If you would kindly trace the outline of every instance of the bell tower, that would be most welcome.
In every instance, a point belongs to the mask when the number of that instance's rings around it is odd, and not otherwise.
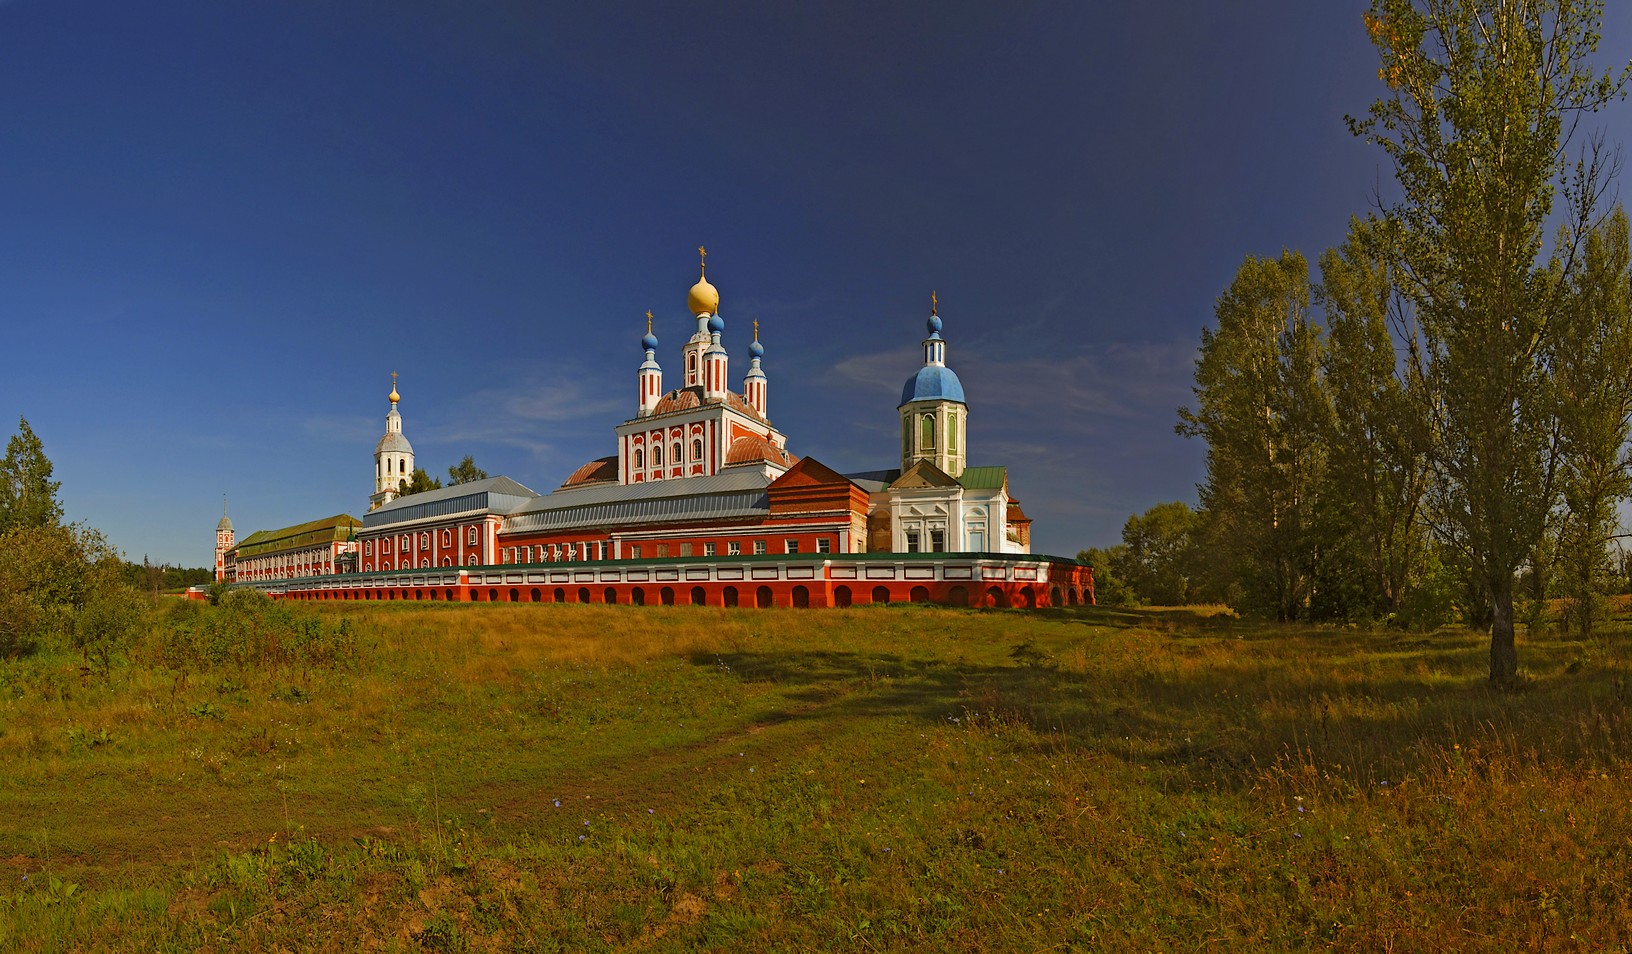
[[[388,396],[390,408],[386,417],[386,429],[376,446],[374,456],[376,467],[374,491],[370,497],[370,511],[396,498],[399,483],[411,478],[414,468],[414,453],[411,445],[402,432],[402,419],[398,409],[400,398],[396,385],[398,374],[392,371],[393,386]]]
[[[226,556],[235,546],[235,529],[227,514],[225,495],[223,501],[223,513],[217,525],[216,531],[214,577],[217,582],[222,582],[226,580]]]
[[[967,464],[967,406],[959,377],[945,364],[946,343],[940,334],[943,324],[938,315],[938,296],[932,292],[932,313],[926,323],[928,335],[923,341],[924,366],[906,382],[898,409],[901,420],[901,458],[903,471],[909,469],[917,462],[927,460],[953,478],[961,476]]]

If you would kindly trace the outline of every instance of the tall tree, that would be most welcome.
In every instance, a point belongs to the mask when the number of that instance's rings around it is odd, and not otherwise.
[[[59,526],[63,513],[62,506],[56,497],[61,482],[51,480],[54,466],[44,453],[42,443],[25,419],[20,417],[18,431],[8,442],[6,455],[0,462],[0,532],[19,527],[43,528]]]
[[[1414,422],[1415,408],[1401,381],[1389,318],[1397,293],[1385,251],[1386,229],[1375,223],[1354,221],[1346,244],[1323,255],[1320,263],[1328,342],[1323,361],[1325,380],[1333,405],[1330,463],[1331,497],[1341,504],[1332,511],[1334,520],[1342,526],[1337,535],[1352,541],[1365,567],[1374,615],[1397,615],[1425,554],[1426,538],[1422,510],[1429,471],[1422,447],[1426,436]]]
[[[1141,601],[1161,605],[1181,605],[1191,601],[1194,594],[1196,534],[1199,523],[1198,515],[1181,501],[1157,504],[1142,515],[1131,516],[1123,527],[1122,535],[1125,551],[1118,570]]]
[[[1564,510],[1557,533],[1555,578],[1562,584],[1566,610],[1564,622],[1590,637],[1594,623],[1602,614],[1613,566],[1608,546],[1617,525],[1615,504],[1632,494],[1625,449],[1632,432],[1632,273],[1628,218],[1618,205],[1611,215],[1591,229],[1575,268],[1565,277],[1567,306],[1560,312],[1552,362],[1561,460],[1559,483]]]
[[[1320,333],[1309,316],[1310,288],[1307,261],[1290,250],[1277,259],[1247,258],[1216,306],[1217,329],[1204,329],[1195,376],[1196,410],[1180,409],[1179,433],[1203,438],[1208,444],[1206,481],[1199,489],[1211,539],[1226,545],[1216,550],[1219,561],[1230,560],[1249,607],[1288,620],[1303,617],[1311,594],[1314,561],[1319,557],[1313,522],[1326,459],[1323,441],[1331,408],[1319,380]]]
[[[1463,551],[1492,600],[1490,677],[1505,683],[1517,674],[1513,613],[1514,574],[1540,541],[1553,500],[1554,435],[1547,360],[1562,299],[1542,256],[1543,230],[1560,186],[1590,193],[1600,186],[1602,169],[1589,160],[1567,179],[1565,151],[1577,122],[1619,93],[1627,75],[1599,74],[1588,62],[1598,43],[1603,6],[1595,0],[1374,0],[1366,19],[1388,91],[1352,129],[1384,149],[1392,159],[1401,197],[1386,212],[1400,238],[1393,264],[1410,307],[1412,366],[1431,433],[1432,505],[1442,533]],[[1578,220],[1565,234],[1585,234]]]
[[[453,486],[485,479],[489,476],[487,472],[475,466],[472,455],[466,455],[459,464],[448,467],[449,481],[449,486]]]

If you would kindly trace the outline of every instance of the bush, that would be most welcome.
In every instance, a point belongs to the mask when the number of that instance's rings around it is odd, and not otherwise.
[[[104,673],[109,671],[114,656],[128,648],[147,621],[148,603],[133,587],[126,584],[117,584],[96,591],[73,616],[73,642],[89,663]]]
[[[345,618],[331,625],[312,610],[272,600],[256,590],[237,587],[224,593],[215,607],[197,602],[182,602],[169,611],[158,635],[160,659],[184,682],[193,673],[225,667],[271,670],[294,666],[305,669],[346,667],[356,660],[356,640],[351,622]]]

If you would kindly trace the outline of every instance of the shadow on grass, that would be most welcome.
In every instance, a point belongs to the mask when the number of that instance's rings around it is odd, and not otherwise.
[[[1338,771],[1359,784],[1407,775],[1443,758],[1453,744],[1499,750],[1548,764],[1606,764],[1632,756],[1632,721],[1626,714],[1628,691],[1625,666],[1608,664],[1531,680],[1515,692],[1497,689],[1484,682],[1476,637],[1396,637],[1343,632],[1292,639],[1282,630],[1275,645],[1255,626],[1266,645],[1238,654],[1216,652],[1185,663],[1151,667],[1131,658],[1092,674],[1058,669],[1023,645],[1015,648],[1013,665],[984,665],[865,652],[812,651],[699,653],[690,660],[746,681],[780,684],[785,705],[767,721],[908,717],[936,724],[967,723],[970,716],[1024,727],[1011,744],[1041,751],[1068,747],[1171,770],[1169,785],[1240,790],[1258,783],[1268,767],[1293,762]],[[1219,633],[1191,633],[1219,644]]]

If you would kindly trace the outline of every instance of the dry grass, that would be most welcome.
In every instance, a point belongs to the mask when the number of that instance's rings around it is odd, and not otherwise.
[[[1513,692],[1486,686],[1482,641],[1474,635],[1295,630],[1255,625],[1207,611],[984,613],[915,606],[832,611],[424,604],[317,609],[323,620],[349,619],[360,635],[355,662],[327,667],[209,668],[180,685],[145,645],[107,678],[82,675],[71,657],[43,654],[0,671],[0,949],[284,950],[1106,949],[1615,950],[1632,940],[1632,790],[1624,634],[1590,645],[1542,634],[1523,643],[1526,677]]]

